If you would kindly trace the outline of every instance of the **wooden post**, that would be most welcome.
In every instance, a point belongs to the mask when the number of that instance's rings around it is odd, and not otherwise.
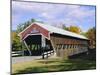
[[[41,44],[43,53],[42,56],[43,60],[44,58],[44,50],[46,45],[46,41],[44,36],[42,34],[41,37]]]
[[[30,55],[32,55],[30,50],[25,41],[24,39],[24,44],[25,44],[28,50]]]
[[[30,44],[30,50],[32,50],[32,44]]]
[[[24,56],[23,44],[23,40],[21,43],[22,43],[21,48],[23,53],[21,54]]]
[[[45,47],[46,45],[46,41],[44,36],[42,34],[41,39],[41,43],[42,47]]]

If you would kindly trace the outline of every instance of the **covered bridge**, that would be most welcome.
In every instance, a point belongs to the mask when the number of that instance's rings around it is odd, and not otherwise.
[[[42,23],[34,22],[21,32],[17,35],[19,35],[22,42],[24,42],[24,43],[27,48],[27,51],[28,49],[30,55],[34,55],[36,53],[41,55],[46,52],[51,51],[53,51],[57,56],[62,57],[66,57],[81,53],[89,51],[88,50],[88,39],[85,37],[81,35],[79,35],[75,33],[64,30],[53,26]]]

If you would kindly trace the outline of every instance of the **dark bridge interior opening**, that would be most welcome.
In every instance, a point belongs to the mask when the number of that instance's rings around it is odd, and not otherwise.
[[[29,48],[30,52],[31,52],[32,56],[37,56],[41,55],[45,52],[47,52],[53,50],[53,48],[51,44],[50,40],[49,40],[45,38],[45,42],[46,44],[44,48],[42,46],[42,40],[41,42],[42,36],[40,35],[29,35],[25,40],[26,43],[28,48]],[[28,50],[24,52],[25,55],[29,55],[29,54]]]

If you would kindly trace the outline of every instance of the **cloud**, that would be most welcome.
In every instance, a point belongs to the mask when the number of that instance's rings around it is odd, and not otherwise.
[[[13,1],[12,4],[12,15],[14,19],[13,21],[19,23],[20,18],[28,18],[32,17],[39,20],[43,21],[47,23],[54,24],[52,25],[57,24],[57,25],[63,23],[67,25],[67,26],[70,25],[75,25],[82,24],[78,26],[82,27],[81,25],[87,24],[85,23],[83,22],[91,23],[89,24],[93,23],[93,21],[95,18],[95,9],[93,6],[90,10],[90,6],[85,6],[75,5],[59,4],[43,3],[27,2],[19,2]],[[14,20],[18,20],[18,21],[16,21]]]
[[[12,2],[13,8],[17,10],[16,13],[20,8],[20,10],[28,12],[32,12],[41,14],[42,16],[46,17],[50,15],[51,16],[55,16],[55,17],[62,13],[63,15],[64,11],[66,13],[66,17],[69,16],[67,17],[71,16],[76,17],[76,18],[88,16],[94,13],[94,11],[87,10],[87,11],[82,8],[80,7],[82,6],[76,5],[71,5],[57,4],[42,3],[25,2],[13,2],[15,1]]]
[[[81,19],[95,15],[95,11],[93,10],[83,10],[80,8],[76,9],[75,9],[68,14],[67,16],[70,17],[70,16],[75,18],[76,19],[80,20]]]

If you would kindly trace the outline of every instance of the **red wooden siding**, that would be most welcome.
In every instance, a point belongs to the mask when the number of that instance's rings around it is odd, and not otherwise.
[[[48,30],[45,29],[41,27],[36,24],[32,25],[23,32],[20,34],[23,40],[27,35],[28,34],[30,34],[33,29],[36,29],[37,30],[46,37],[49,38],[49,34],[50,35]]]

